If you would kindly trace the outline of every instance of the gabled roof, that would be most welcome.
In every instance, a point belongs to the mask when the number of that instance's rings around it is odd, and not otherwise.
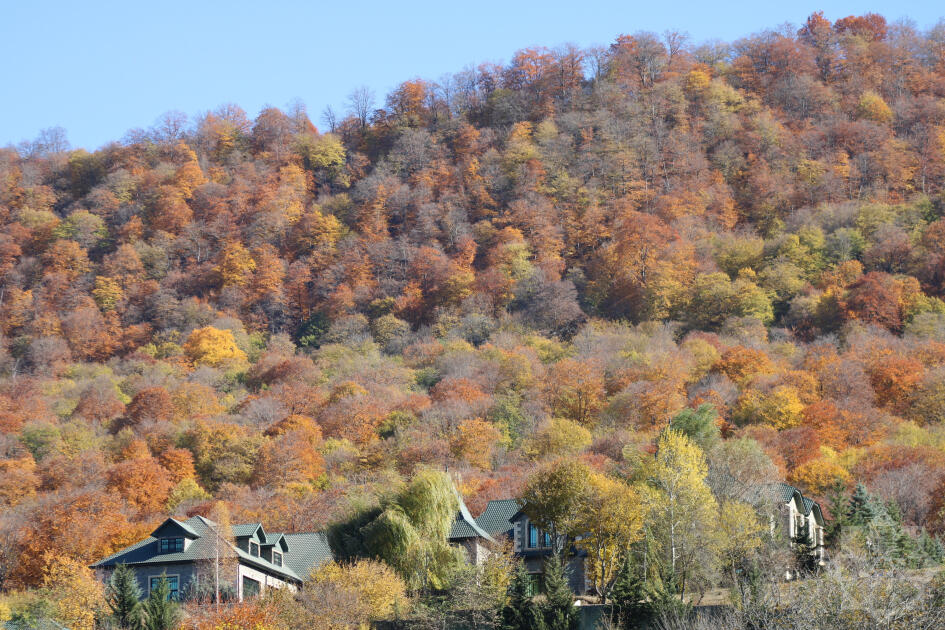
[[[453,523],[447,539],[452,540],[471,538],[483,538],[490,541],[494,541],[490,534],[483,530],[472,516],[461,496],[457,491],[456,495],[459,502],[459,511]]]
[[[793,498],[798,498],[799,505],[803,507],[803,496],[798,489],[785,483],[780,483],[780,482],[774,485],[774,491],[778,499],[783,503],[789,503]]]
[[[286,564],[304,580],[308,579],[312,571],[333,559],[333,555],[325,532],[312,533],[290,534],[283,535],[287,543],[291,545],[292,553],[284,557]]]
[[[172,518],[168,518],[150,534],[156,538],[167,537],[175,535],[182,535],[191,539],[195,539],[200,536],[196,531],[185,523]]]
[[[135,544],[125,548],[92,565],[92,568],[107,568],[118,564],[139,565],[155,565],[177,563],[190,563],[215,558],[213,529],[215,523],[200,516],[195,516],[182,523],[178,521],[174,522],[186,527],[197,536],[180,552],[161,554],[158,538],[151,536]],[[242,563],[273,573],[294,582],[301,582],[302,579],[294,569],[291,562],[286,562],[284,566],[277,566],[261,557],[253,556],[235,546],[230,548]],[[231,530],[244,533],[251,530],[250,536],[260,529],[259,524],[234,525]]]
[[[817,522],[823,525],[825,521],[822,510],[818,503],[807,497],[805,497],[801,491],[795,487],[782,482],[777,483],[766,486],[766,492],[781,503],[787,503],[793,500],[797,503],[799,510],[806,516],[811,516],[812,514]]]
[[[485,531],[492,535],[499,534],[503,534],[511,530],[513,526],[510,520],[521,508],[521,505],[517,499],[502,499],[489,501],[483,513],[476,519],[476,523]]]
[[[278,546],[284,552],[289,552],[289,545],[284,534],[280,533],[268,533],[266,536],[266,540],[263,544],[267,546]]]
[[[266,542],[266,535],[261,523],[250,523],[248,524],[240,524],[231,526],[231,530],[234,537],[238,538],[249,537],[256,537],[261,542]]]
[[[822,525],[826,522],[821,508],[819,504],[804,496],[805,512],[805,516],[809,516],[813,514],[815,521]]]

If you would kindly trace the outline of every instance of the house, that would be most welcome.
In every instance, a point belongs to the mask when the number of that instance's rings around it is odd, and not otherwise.
[[[529,575],[533,576],[533,588],[537,589],[541,583],[545,560],[554,552],[552,534],[543,531],[529,520],[531,519],[520,509],[508,519],[512,527],[513,553],[521,558]],[[585,568],[586,552],[582,549],[570,547],[564,572],[571,590],[575,595],[587,595],[592,586],[587,577]],[[566,538],[562,536],[559,545],[568,543]]]
[[[488,557],[489,551],[487,545],[495,542],[490,533],[482,529],[473,517],[458,491],[457,496],[459,503],[459,509],[447,538],[449,543],[460,546],[465,550],[469,563],[476,565],[480,564]]]
[[[552,537],[533,524],[522,510],[522,505],[518,499],[491,500],[484,511],[476,520],[477,526],[495,539],[512,539],[514,553],[522,559],[528,572],[533,575],[536,587],[540,583],[544,560],[552,553]],[[813,544],[815,556],[820,564],[824,563],[824,533],[825,521],[820,505],[803,495],[797,488],[784,483],[766,485],[757,494],[755,504],[766,503],[774,506],[777,516],[772,518],[772,527],[781,526],[785,538],[792,542],[806,534]],[[571,589],[576,595],[588,594],[592,586],[585,573],[586,552],[572,547],[566,571]]]
[[[464,548],[471,563],[479,564],[489,556],[488,544],[504,540],[511,541],[514,554],[523,559],[527,570],[533,577],[533,589],[538,592],[545,559],[552,554],[550,535],[540,532],[536,526],[530,524],[518,499],[491,500],[479,518],[474,519],[460,496],[460,508],[448,537],[449,542],[460,545]],[[582,550],[572,549],[566,570],[572,590],[578,594],[585,594],[590,586],[585,579],[584,563],[586,554]]]
[[[238,600],[258,595],[270,588],[298,588],[314,569],[333,557],[323,533],[282,534],[266,532],[260,523],[232,525],[233,542],[217,545],[216,524],[200,515],[184,521],[168,518],[145,539],[115,553],[91,566],[105,580],[119,563],[134,569],[144,597],[166,576],[174,599],[213,589],[217,554],[228,558],[231,574],[221,576],[221,583],[233,584]]]
[[[490,500],[481,515],[475,520],[480,529],[486,532],[496,540],[509,540],[512,544],[513,553],[523,560],[527,571],[533,577],[532,588],[536,593],[539,589],[545,561],[553,552],[551,536],[530,522],[527,515],[522,511],[523,505],[518,499]],[[586,554],[583,550],[572,548],[569,553],[566,571],[570,587],[575,594],[586,594],[590,586],[585,574],[585,562]]]
[[[482,514],[475,520],[481,529],[498,539],[503,538],[513,540],[513,527],[510,519],[523,507],[517,499],[501,499],[499,500],[490,500]]]
[[[825,521],[821,508],[818,503],[804,496],[799,489],[784,483],[777,483],[770,486],[768,490],[769,495],[773,496],[779,508],[779,515],[783,533],[788,540],[794,541],[801,538],[807,537],[813,545],[813,552],[819,563],[823,564],[825,559],[824,548],[824,535]]]

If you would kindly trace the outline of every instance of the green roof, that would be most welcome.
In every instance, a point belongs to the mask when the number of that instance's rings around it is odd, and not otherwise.
[[[502,499],[489,501],[484,511],[479,517],[475,519],[480,528],[491,535],[507,533],[513,527],[510,520],[520,509],[521,505],[517,499]]]
[[[135,565],[154,564],[188,563],[212,559],[215,555],[213,536],[207,536],[215,525],[212,521],[196,515],[184,523],[176,522],[185,526],[195,533],[196,537],[182,552],[160,554],[158,539],[152,536],[117,552],[92,565],[93,568],[103,568],[121,564]],[[277,566],[261,557],[253,556],[237,547],[232,548],[242,563],[262,569],[296,582],[304,581],[301,576],[307,576],[311,569],[311,565],[307,565],[305,559],[312,555],[305,552],[304,546],[297,559],[294,553],[285,555],[284,566]],[[261,526],[257,523],[236,525],[231,528],[235,536],[251,535]],[[318,536],[318,534],[301,534],[293,536]]]
[[[487,540],[493,540],[490,534],[483,530],[472,516],[459,493],[457,491],[456,495],[459,502],[459,510],[447,539],[451,540],[469,538],[483,538]]]
[[[772,494],[774,498],[782,503],[787,503],[795,498],[799,499],[798,503],[801,510],[805,516],[809,516],[813,513],[816,520],[822,523],[824,522],[824,517],[821,508],[817,502],[807,497],[797,488],[786,483],[778,482],[768,486],[768,492]]]
[[[250,523],[248,524],[231,525],[231,530],[234,537],[250,537],[255,534],[257,530],[261,529],[261,523]]]
[[[334,558],[325,533],[324,532],[312,533],[288,534],[284,535],[291,551],[285,557],[286,564],[304,580],[308,579],[312,571]]]
[[[168,518],[150,534],[153,536],[158,538],[163,530],[179,530],[186,537],[193,539],[200,537],[198,533],[184,522],[178,520],[173,518]]]

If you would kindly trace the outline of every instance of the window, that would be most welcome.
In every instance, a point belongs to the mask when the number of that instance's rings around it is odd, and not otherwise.
[[[528,538],[527,547],[530,548],[540,548],[538,547],[548,548],[552,547],[552,539],[550,533],[543,532],[533,525],[529,524],[528,529]]]
[[[283,555],[279,552],[273,551],[273,558],[272,563],[277,566],[283,566]]]
[[[543,575],[540,573],[532,573],[528,575],[528,580],[526,584],[526,595],[529,597],[533,597],[541,593],[543,589]]]
[[[169,600],[179,600],[179,578],[177,575],[167,576],[161,576],[151,576],[149,580],[149,590],[153,591],[157,589],[162,579],[166,579],[169,587]]]
[[[160,539],[160,554],[181,552],[184,548],[184,539],[180,536],[175,538],[164,538]]]
[[[249,551],[250,555],[258,557],[260,548],[258,543],[249,540]]]
[[[260,593],[260,582],[243,575],[242,584],[242,595],[244,599],[251,597],[257,597]]]
[[[527,546],[530,548],[536,548],[538,545],[538,529],[534,525],[530,524],[528,526],[528,539]]]

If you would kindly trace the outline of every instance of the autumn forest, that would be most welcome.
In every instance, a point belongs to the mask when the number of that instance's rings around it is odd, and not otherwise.
[[[763,32],[731,42],[695,43],[679,32],[623,34],[602,48],[525,48],[504,65],[478,65],[437,80],[409,79],[384,97],[358,87],[345,111],[265,108],[254,119],[234,104],[191,118],[173,113],[93,152],[70,148],[56,129],[0,154],[0,615],[48,615],[76,628],[94,627],[88,602],[100,600],[86,566],[145,536],[169,515],[206,515],[224,505],[234,523],[259,522],[279,532],[323,531],[381,504],[418,474],[446,471],[475,517],[491,499],[519,498],[542,476],[578,465],[582,494],[625,491],[644,515],[621,549],[659,544],[662,503],[651,481],[672,439],[706,489],[703,499],[751,522],[745,487],[784,480],[824,506],[831,554],[863,566],[934,571],[945,558],[939,536],[945,536],[945,22],[926,30],[871,14],[832,20],[817,12],[799,26]],[[734,589],[750,565],[783,576],[783,559],[757,539],[764,526],[702,535],[712,553],[694,558],[686,590]],[[395,566],[399,614],[445,616],[451,587],[469,596],[474,579],[407,576]],[[271,601],[225,612],[255,620],[209,619],[201,627],[291,628]],[[390,606],[344,620],[309,620],[306,627],[345,628],[393,616]],[[492,623],[475,627],[511,627],[504,585]],[[653,589],[684,590],[667,572]],[[717,518],[694,514],[691,522],[715,529]],[[602,583],[613,584],[618,571],[597,567]],[[851,523],[880,532],[858,540]]]

